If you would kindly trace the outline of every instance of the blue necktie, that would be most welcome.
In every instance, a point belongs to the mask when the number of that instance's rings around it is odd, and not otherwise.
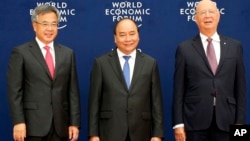
[[[129,60],[131,56],[124,56],[122,57],[126,60],[125,61],[123,68],[123,73],[127,86],[128,90],[130,86],[130,69],[128,61]]]

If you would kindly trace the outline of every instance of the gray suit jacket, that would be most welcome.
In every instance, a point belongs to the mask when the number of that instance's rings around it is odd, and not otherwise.
[[[8,95],[12,120],[13,124],[26,123],[27,133],[28,136],[44,136],[49,132],[53,120],[55,127],[55,129],[59,136],[65,137],[68,136],[68,126],[71,125],[80,126],[80,102],[76,68],[74,54],[72,50],[60,44],[54,44],[55,54],[55,60],[56,64],[55,69],[55,77],[53,80],[51,77],[44,58],[40,49],[36,41],[34,40],[13,49],[9,63],[7,76],[8,80]]]
[[[159,74],[156,60],[145,54],[137,51],[133,76],[130,88],[128,91],[119,61],[116,49],[115,50],[95,59],[91,75],[89,103],[89,136],[99,136],[102,141],[124,141],[128,133],[132,141],[144,141],[149,140],[151,136],[163,137],[163,116],[162,97]]]
[[[173,110],[173,125],[184,123],[186,130],[200,130],[207,129],[211,124],[213,116],[213,96],[216,91],[216,100],[215,113],[217,126],[222,130],[229,131],[229,125],[237,123],[245,123],[246,113],[246,92],[245,71],[243,61],[243,57],[242,46],[240,42],[231,38],[220,35],[220,40],[221,53],[219,65],[215,77],[211,70],[199,35],[194,38],[181,43],[178,47],[176,54],[174,85]]]

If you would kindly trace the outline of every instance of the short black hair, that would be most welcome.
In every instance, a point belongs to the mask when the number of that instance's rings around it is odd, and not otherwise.
[[[123,18],[121,19],[117,22],[116,23],[113,29],[113,32],[115,36],[116,34],[116,30],[119,23],[124,20],[128,20],[127,19],[131,21],[136,25],[138,33],[139,33],[139,26],[138,28],[137,24],[133,19],[129,18]]]

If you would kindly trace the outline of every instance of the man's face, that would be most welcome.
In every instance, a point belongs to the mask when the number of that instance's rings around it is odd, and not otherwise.
[[[212,1],[208,0],[204,0],[200,2],[199,3],[197,6],[195,18],[197,24],[200,31],[205,34],[208,32],[216,32],[220,17],[220,14],[216,6]]]
[[[42,13],[38,15],[38,19],[37,22],[33,22],[33,28],[36,34],[37,38],[43,42],[44,44],[48,44],[50,43],[56,38],[58,31],[57,27],[58,23],[58,18],[54,12],[50,12],[48,13]]]
[[[114,35],[114,38],[116,45],[119,49],[119,50],[125,54],[129,54],[134,50],[135,50],[139,42],[139,34],[137,30],[136,24],[132,21],[128,19],[126,19],[122,21],[117,25],[116,31],[116,35]]]

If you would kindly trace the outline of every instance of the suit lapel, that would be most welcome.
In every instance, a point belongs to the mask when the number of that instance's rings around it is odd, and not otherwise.
[[[197,35],[195,39],[194,37],[193,44],[194,47],[201,56],[203,59],[206,65],[212,74],[212,70],[211,69],[205,53],[203,46],[201,42],[200,36],[198,34],[198,37]],[[228,46],[227,48],[228,44],[226,40],[227,40],[224,36],[220,36],[220,49],[221,47],[220,59],[216,73],[217,74],[221,69],[224,62],[224,60],[226,56],[228,48]]]
[[[203,47],[203,45],[201,41],[201,39],[199,35],[197,35],[193,40],[193,45],[195,49],[201,57],[205,63],[208,69],[213,74],[212,70],[211,69],[205,53],[205,51]]]
[[[36,60],[37,60],[39,64],[41,64],[42,67],[47,74],[49,78],[50,77],[51,79],[50,74],[50,72],[49,71],[46,63],[40,48],[39,47],[36,41],[35,40],[31,42],[30,47],[30,51],[33,55]]]
[[[114,72],[114,73],[122,84],[123,84],[124,88],[127,89],[126,83],[124,78],[123,75],[120,63],[116,49],[114,49],[109,55],[110,59],[109,57],[109,61]]]
[[[131,83],[130,88],[130,90],[132,90],[136,83],[136,82],[142,71],[143,66],[145,61],[144,62],[144,58],[143,60],[144,55],[138,51],[137,50],[136,56],[134,68],[134,70]]]
[[[59,45],[54,43],[55,58],[55,70],[54,79],[55,81],[57,74],[58,69],[59,71],[58,67],[59,67],[62,62],[63,64],[63,56],[62,58],[63,54],[61,47]]]
[[[227,45],[228,47],[229,45],[227,42],[225,37],[221,36],[220,37],[220,49],[221,47],[220,59],[219,64],[217,70],[217,74],[221,69],[227,54],[228,49]]]

